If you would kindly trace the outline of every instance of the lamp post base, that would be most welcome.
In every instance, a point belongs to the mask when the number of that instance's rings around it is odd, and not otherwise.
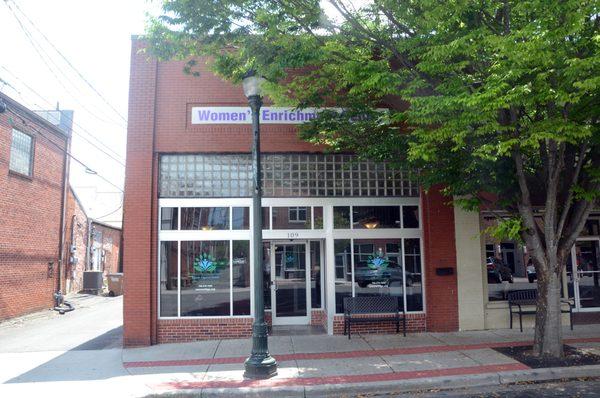
[[[251,355],[245,362],[245,368],[244,377],[254,379],[267,379],[272,377],[277,374],[277,364],[275,359],[269,355],[265,357],[261,355]]]

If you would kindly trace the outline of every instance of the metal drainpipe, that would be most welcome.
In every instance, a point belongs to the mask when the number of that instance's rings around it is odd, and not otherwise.
[[[92,221],[88,218],[87,224],[87,228],[88,232],[87,236],[86,259],[86,265],[85,270],[87,271],[91,270],[91,253],[92,225]]]
[[[68,183],[69,173],[68,175],[69,165],[69,158],[71,139],[70,135],[67,134],[66,145],[66,151],[64,152],[63,173],[61,205],[60,230],[59,237],[59,247],[58,270],[56,293],[61,293],[62,282],[61,278],[62,274],[64,257],[64,246],[66,227],[66,208]]]

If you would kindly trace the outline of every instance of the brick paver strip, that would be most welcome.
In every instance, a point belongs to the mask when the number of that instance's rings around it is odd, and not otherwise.
[[[179,390],[217,388],[256,388],[323,385],[357,383],[376,382],[402,380],[445,376],[468,375],[523,370],[530,369],[526,365],[519,363],[513,364],[502,364],[484,365],[443,369],[436,369],[417,371],[407,371],[388,373],[357,375],[327,376],[326,377],[288,378],[261,380],[252,380],[248,379],[240,380],[186,381],[164,383],[155,385],[153,389],[162,391]]]
[[[286,354],[274,355],[278,362],[300,360],[338,359],[367,357],[378,356],[388,356],[460,351],[517,346],[523,346],[532,344],[532,341],[514,341],[508,342],[468,344],[456,345],[434,346],[410,347],[386,349],[349,351],[339,352],[306,353]],[[149,367],[188,366],[203,365],[243,363],[247,356],[242,357],[206,358],[197,359],[177,360],[142,361],[128,362],[122,363],[126,368]],[[564,339],[564,343],[579,343],[600,342],[600,337],[593,337],[591,338],[578,338]]]

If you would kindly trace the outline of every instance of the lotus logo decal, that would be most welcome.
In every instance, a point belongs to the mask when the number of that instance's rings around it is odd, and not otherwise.
[[[286,255],[286,265],[291,265],[295,264],[296,260],[296,258],[294,254],[289,253],[289,254]]]
[[[389,261],[385,258],[373,255],[374,256],[370,256],[367,262],[368,267],[372,269],[384,269],[388,267]]]
[[[217,270],[217,265],[215,260],[213,256],[207,253],[203,253],[200,257],[196,257],[194,261],[194,268],[195,272],[200,273],[213,273]]]

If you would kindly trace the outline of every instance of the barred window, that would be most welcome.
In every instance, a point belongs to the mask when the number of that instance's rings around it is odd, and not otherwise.
[[[415,197],[419,195],[418,186],[414,174],[406,170],[393,169],[388,164],[359,160],[355,155],[337,154],[262,154],[262,168],[263,195],[267,197]],[[161,155],[160,163],[159,190],[160,197],[250,197],[252,192],[252,160],[250,154],[189,154],[173,155]]]
[[[12,136],[10,158],[10,162],[9,166],[10,170],[24,175],[31,176],[32,174],[33,148],[33,141],[32,137],[13,128],[12,132]]]

